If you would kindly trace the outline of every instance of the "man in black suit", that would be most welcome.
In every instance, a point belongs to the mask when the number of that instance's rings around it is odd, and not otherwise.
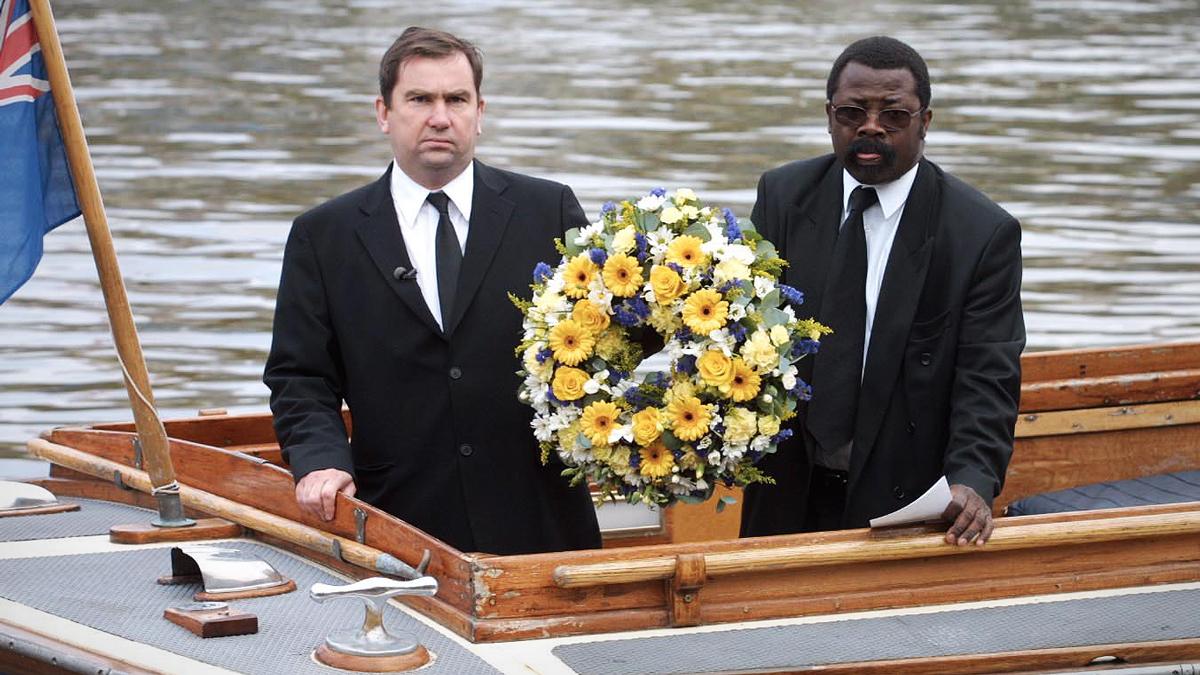
[[[828,78],[826,110],[834,154],[781,166],[762,175],[751,220],[789,262],[785,281],[807,293],[806,308],[834,329],[815,356],[802,360],[802,376],[812,384],[812,401],[801,405],[793,422],[795,435],[759,464],[778,484],[747,489],[742,525],[743,537],[859,526],[910,502],[944,474],[951,485],[952,503],[942,516],[951,523],[945,541],[959,545],[986,543],[992,531],[991,502],[1000,491],[1012,449],[1025,333],[1020,300],[1021,264],[1019,223],[991,200],[921,156],[931,119],[929,78],[925,62],[910,46],[888,37],[872,37],[851,44],[835,62]]]
[[[462,550],[506,554],[599,547],[598,526],[586,486],[568,487],[557,465],[543,466],[530,426],[532,411],[517,401],[519,363],[513,353],[521,333],[521,318],[506,293],[527,291],[536,262],[557,259],[553,240],[587,220],[576,198],[567,186],[492,168],[473,158],[486,104],[480,96],[482,57],[473,45],[445,32],[409,27],[385,53],[380,66],[380,95],[376,100],[377,124],[389,140],[395,160],[379,180],[318,206],[295,220],[285,251],[271,349],[265,371],[278,439],[296,480],[296,496],[301,509],[313,519],[332,519],[337,491],[360,497]],[[344,401],[353,415],[351,441],[340,412]]]

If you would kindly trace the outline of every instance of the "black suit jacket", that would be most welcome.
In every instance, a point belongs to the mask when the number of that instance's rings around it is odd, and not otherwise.
[[[866,527],[868,520],[911,502],[945,473],[951,482],[968,485],[989,502],[999,493],[1011,453],[1020,382],[1020,354],[1026,341],[1020,298],[1021,270],[1019,222],[982,194],[925,159],[921,160],[886,266],[864,369],[850,465],[844,527]],[[789,262],[784,279],[807,295],[800,315],[818,316],[844,197],[841,163],[829,155],[779,167],[762,175],[752,221]],[[746,492],[742,526],[743,537],[799,531],[804,519],[810,473],[811,437],[805,430],[806,405],[801,404],[793,424],[795,435],[759,465],[778,482],[773,486],[753,486]],[[800,361],[801,378],[809,379],[816,354]]]
[[[567,186],[492,168],[476,161],[472,213],[453,313],[443,333],[427,307],[415,279],[396,279],[396,267],[411,268],[390,192],[390,169],[378,181],[318,206],[295,220],[285,251],[271,349],[265,371],[278,440],[297,480],[313,470],[335,467],[353,474],[360,497],[462,550],[506,554],[597,547],[601,541],[586,486],[568,488],[559,465],[542,466],[530,425],[532,410],[517,401],[519,363],[513,351],[521,338],[521,316],[506,293],[527,294],[536,262],[558,259],[552,240],[587,220],[572,191]],[[339,412],[344,401],[352,413],[353,438],[349,440]]]

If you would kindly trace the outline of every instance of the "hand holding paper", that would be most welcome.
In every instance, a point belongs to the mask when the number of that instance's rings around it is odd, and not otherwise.
[[[909,504],[891,513],[869,520],[870,527],[875,528],[929,521],[935,521],[942,518],[952,503],[952,495],[947,479],[943,476],[922,495],[917,499]]]
[[[983,545],[991,536],[994,526],[990,507],[975,490],[965,485],[950,485],[951,501],[942,515],[943,520],[954,522],[946,534],[946,543],[964,546],[974,540],[975,545]]]
[[[871,520],[870,527],[874,528],[938,520],[953,522],[946,534],[947,544],[963,546],[972,541],[982,546],[990,537],[994,527],[990,507],[972,488],[962,484],[949,485],[947,478],[943,476],[921,496],[911,503],[891,513]]]

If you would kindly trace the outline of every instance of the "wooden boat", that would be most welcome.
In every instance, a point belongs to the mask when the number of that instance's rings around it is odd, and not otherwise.
[[[243,525],[246,536],[283,547],[355,579],[375,575],[380,553],[394,556],[415,568],[428,555],[428,572],[442,584],[435,597],[408,599],[407,605],[475,645],[627,631],[719,625],[752,621],[1149,586],[1200,582],[1200,502],[999,518],[992,540],[985,548],[944,545],[939,526],[912,527],[882,531],[858,530],[737,540],[729,536],[728,513],[715,529],[713,505],[667,510],[656,532],[608,536],[604,550],[498,557],[459,551],[362,502],[339,495],[336,519],[328,523],[307,520],[295,506],[290,475],[284,467],[267,414],[231,415],[211,411],[196,417],[165,422],[184,504],[198,515],[221,517]],[[1014,458],[996,511],[1027,495],[1091,483],[1200,468],[1200,346],[1199,342],[1037,353],[1023,357],[1024,379]],[[59,495],[137,504],[150,504],[131,423],[56,429],[29,443],[30,451],[54,463],[50,478],[36,482]],[[1186,638],[1132,645],[1100,643],[1034,653],[947,656],[835,666],[858,672],[989,672],[1086,665],[1096,654],[1112,652],[1132,662],[1200,659],[1199,633]]]

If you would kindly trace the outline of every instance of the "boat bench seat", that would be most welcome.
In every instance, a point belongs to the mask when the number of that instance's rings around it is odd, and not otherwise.
[[[1118,481],[1098,483],[1030,496],[1011,503],[1004,512],[1010,516],[1040,514],[1174,503],[1200,501],[1200,471],[1184,471]]]

